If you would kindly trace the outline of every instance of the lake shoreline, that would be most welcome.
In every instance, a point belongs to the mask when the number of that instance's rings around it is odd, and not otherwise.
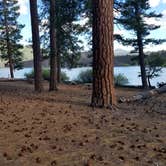
[[[143,83],[141,83],[141,78],[139,77],[138,76],[140,72],[140,67],[138,66],[130,66],[126,67],[122,66],[124,67],[114,67],[114,73],[115,75],[122,74],[125,76],[126,76],[129,81],[130,82],[126,85],[139,86]],[[85,71],[89,69],[93,69],[90,67],[79,67],[81,68],[76,68],[70,69],[64,68],[63,67],[62,72],[65,72],[69,78],[70,81],[72,81],[76,80],[80,72]],[[166,68],[163,68],[163,72],[160,73],[160,76],[153,79],[151,81],[152,86],[158,86],[156,85],[160,82],[166,82]],[[15,78],[21,78],[21,79],[25,78],[25,73],[28,73],[32,71],[32,68],[25,68],[21,70],[15,70],[14,74],[15,76]],[[0,78],[9,78],[9,69],[7,68],[0,68]]]

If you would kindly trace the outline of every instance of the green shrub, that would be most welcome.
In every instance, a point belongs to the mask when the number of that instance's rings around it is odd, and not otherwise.
[[[122,74],[117,74],[119,75],[115,75],[114,78],[115,85],[121,85],[119,86],[124,85],[125,85],[129,82],[127,78],[127,77]]]
[[[85,71],[83,71],[81,72],[78,77],[76,81],[75,79],[75,82],[82,83],[92,83],[93,80],[92,75],[92,71],[93,70],[89,69]],[[129,82],[128,81],[127,77],[122,74],[117,74],[119,75],[115,75],[114,78],[115,85],[125,85]]]
[[[69,78],[65,72],[61,72],[61,77],[60,75],[61,81],[61,82],[65,82],[69,81]]]
[[[83,71],[79,74],[77,79],[76,82],[83,83],[92,83],[92,71],[93,70],[89,69],[85,71]]]
[[[43,69],[42,71],[42,75],[43,79],[49,81],[50,79],[50,70],[48,69]]]
[[[75,82],[82,83],[92,83],[93,78],[92,77],[92,71],[93,70],[89,69],[85,71],[83,71],[81,72],[78,77],[75,81]],[[124,85],[128,83],[128,81],[127,77],[122,74],[117,74],[119,75],[115,75],[114,78],[115,85]],[[49,69],[45,69],[43,70],[42,71],[42,75],[44,80],[48,80],[49,82],[50,76],[50,71]],[[65,72],[61,72],[61,82],[65,82],[69,81],[69,77],[67,76]],[[29,73],[25,73],[25,77],[28,79],[33,79],[34,77],[34,72],[33,70]]]
[[[32,72],[26,73],[23,75],[28,79],[33,79],[34,77],[34,70],[30,71]]]
[[[48,69],[43,69],[42,71],[42,75],[43,79],[49,81],[50,79],[50,70]],[[26,78],[27,79],[34,79],[34,71],[33,70],[29,73],[25,73],[24,75]],[[69,79],[65,72],[61,72],[61,82],[65,82],[69,80]]]

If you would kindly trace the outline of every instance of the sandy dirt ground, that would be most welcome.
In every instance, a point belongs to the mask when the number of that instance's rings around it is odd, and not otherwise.
[[[117,110],[99,109],[94,109],[89,106],[91,92],[91,88],[87,86],[61,85],[57,92],[48,92],[45,84],[45,91],[40,94],[33,92],[33,85],[23,82],[0,82],[0,166],[166,166],[166,94],[160,95],[144,101],[135,102],[131,103],[119,104]],[[116,89],[116,93],[117,97],[122,96],[129,96],[138,93],[138,90],[124,89]]]

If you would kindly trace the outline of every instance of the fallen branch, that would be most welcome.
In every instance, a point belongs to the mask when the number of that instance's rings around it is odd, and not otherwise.
[[[151,90],[144,92],[138,94],[130,97],[120,97],[119,102],[122,103],[128,102],[132,102],[140,100],[143,100],[151,97],[154,96],[164,93],[166,93],[166,85],[164,86],[162,86],[162,87]]]

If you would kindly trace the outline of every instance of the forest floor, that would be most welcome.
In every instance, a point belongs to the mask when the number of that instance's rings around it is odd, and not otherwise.
[[[99,109],[92,109],[89,104],[91,93],[91,87],[79,85],[60,85],[58,92],[47,92],[48,85],[45,85],[45,91],[40,94],[34,92],[32,84],[21,82],[0,82],[0,166],[105,166],[166,166],[166,94],[160,95],[147,100],[130,103],[119,104],[117,110]],[[118,88],[116,91],[117,97],[122,96],[129,96],[137,93],[141,90],[132,89]]]

